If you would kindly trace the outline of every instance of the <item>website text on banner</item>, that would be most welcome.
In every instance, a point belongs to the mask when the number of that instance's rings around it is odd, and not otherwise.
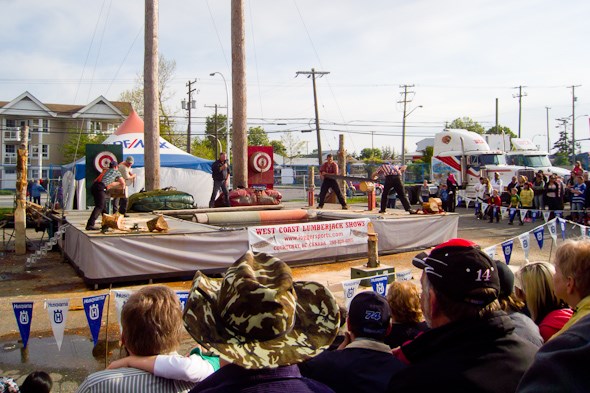
[[[276,252],[306,250],[361,244],[366,244],[369,218],[343,220],[324,222],[314,222],[254,227],[248,229],[250,248],[254,251],[271,253]]]

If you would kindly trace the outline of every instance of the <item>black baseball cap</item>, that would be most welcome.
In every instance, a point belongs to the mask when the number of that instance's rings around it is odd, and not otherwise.
[[[391,312],[389,304],[386,298],[373,291],[365,291],[357,294],[351,301],[348,313],[348,320],[351,328],[357,336],[378,339],[382,339],[388,334],[391,323]]]
[[[429,281],[434,288],[454,300],[477,305],[487,305],[497,298],[500,291],[500,283],[496,263],[474,243],[465,239],[455,238],[441,244],[434,248],[428,255],[422,253],[413,258],[412,262],[414,266],[423,270],[428,276]],[[496,290],[490,294],[476,293],[476,289],[490,288]]]

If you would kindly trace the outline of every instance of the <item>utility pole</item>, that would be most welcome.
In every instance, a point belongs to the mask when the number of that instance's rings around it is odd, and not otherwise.
[[[17,167],[16,196],[16,205],[14,213],[15,245],[15,255],[22,255],[26,254],[26,204],[27,182],[28,139],[29,133],[29,126],[22,126],[20,129],[20,144],[17,153]]]
[[[521,135],[521,125],[522,105],[522,98],[523,96],[527,96],[527,93],[523,93],[522,89],[527,86],[519,86],[513,88],[519,90],[518,94],[512,96],[519,99],[519,108],[518,127],[518,136],[520,139]]]
[[[232,101],[233,123],[232,132],[233,140],[232,144],[233,162],[233,184],[234,188],[243,187],[247,187],[248,183],[247,174],[247,110],[246,79],[246,58],[245,37],[243,0],[231,0],[231,32],[232,54]]]
[[[159,105],[158,88],[159,84],[158,67],[158,0],[145,0],[145,40],[144,63],[144,110],[145,132],[145,152],[144,150],[145,182],[146,190],[151,191],[160,189],[160,160],[159,131]]]
[[[186,85],[188,88],[188,103],[182,102],[183,109],[188,110],[188,115],[187,138],[187,153],[191,154],[191,120],[192,118],[191,113],[191,109],[195,107],[195,103],[192,98],[192,93],[196,91],[196,88],[192,88],[192,85],[198,81],[196,79],[192,81],[189,80]]]
[[[215,143],[215,153],[216,151],[215,157],[218,158],[221,151],[217,148],[221,146],[221,142],[219,142],[218,131],[219,131],[218,124],[218,108],[224,108],[226,107],[216,105],[206,105],[203,107],[209,108],[213,108],[215,109],[214,120],[214,134],[216,142]]]
[[[317,137],[318,153],[318,162],[320,166],[322,163],[322,152],[320,131],[319,116],[317,99],[316,82],[316,76],[321,77],[330,73],[331,72],[320,71],[315,71],[314,67],[309,71],[297,71],[295,76],[302,75],[307,75],[307,77],[312,79],[315,113],[316,133]]]
[[[405,139],[406,117],[408,116],[406,113],[407,108],[407,104],[413,100],[408,98],[408,94],[413,94],[413,91],[408,91],[409,88],[413,88],[415,85],[399,85],[404,90],[400,94],[404,97],[396,103],[403,103],[403,109],[402,130],[401,165],[405,165]]]
[[[572,89],[572,151],[573,155],[572,156],[572,165],[575,165],[576,159],[576,149],[575,128],[575,103],[577,99],[577,97],[575,97],[575,89],[576,87],[580,87],[582,85],[572,85],[572,86],[567,87]]]
[[[550,137],[549,132],[550,128],[549,123],[549,110],[552,108],[548,107],[545,107],[546,111],[546,120],[547,126],[546,124],[547,130],[547,152],[550,153]]]

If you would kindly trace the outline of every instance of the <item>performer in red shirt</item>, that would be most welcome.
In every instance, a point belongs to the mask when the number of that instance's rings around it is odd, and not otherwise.
[[[332,174],[339,175],[338,165],[333,160],[332,154],[327,154],[327,160],[320,167],[320,176],[322,183],[319,196],[319,200],[318,209],[322,209],[324,205],[324,201],[327,193],[329,189],[332,189],[338,199],[339,203],[342,205],[342,209],[347,210],[348,206],[335,179],[325,176],[325,174]]]

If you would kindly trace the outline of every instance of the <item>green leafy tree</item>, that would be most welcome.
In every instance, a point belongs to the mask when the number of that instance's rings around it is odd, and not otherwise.
[[[273,148],[273,152],[282,156],[285,156],[287,151],[287,150],[285,146],[281,140],[272,140],[271,139],[270,144]]]
[[[423,151],[422,163],[423,162],[427,164],[430,164],[432,160],[433,154],[433,146],[426,146],[426,147]]]
[[[562,164],[558,164],[556,161],[556,165],[564,165],[569,162],[570,158],[573,154],[572,146],[572,142],[568,134],[567,129],[565,126],[564,129],[559,132],[559,136],[558,140],[554,144],[553,149],[555,149],[557,157],[561,157],[565,158],[566,163]],[[576,141],[576,150],[580,150],[580,143]]]
[[[453,129],[463,129],[481,134],[484,134],[485,130],[483,126],[468,117],[462,117],[454,120],[446,125],[446,128]]]
[[[489,129],[484,133],[489,134],[495,134],[500,135],[503,133],[506,135],[508,135],[512,138],[517,138],[517,135],[514,133],[507,127],[499,125],[498,127],[494,126]]]
[[[160,134],[163,138],[182,149],[186,148],[186,130],[177,132],[175,129],[176,125],[174,118],[176,114],[167,103],[173,97],[173,93],[170,88],[176,69],[176,61],[167,59],[160,53],[158,64],[158,70],[159,82],[158,89],[160,129]],[[143,118],[144,112],[144,77],[142,73],[137,78],[135,85],[132,89],[124,91],[120,94],[119,100],[131,103],[135,111]]]
[[[359,158],[364,160],[367,159],[371,159],[373,160],[378,159],[380,160],[382,156],[382,151],[378,148],[365,148],[361,150],[359,157]]]
[[[212,150],[215,151],[217,145],[219,149],[219,145],[216,140],[220,142],[222,150],[227,150],[227,129],[226,115],[217,113],[217,116],[213,115],[206,118],[205,129],[205,140],[202,142],[208,142]]]
[[[259,126],[255,127],[250,127],[248,131],[248,146],[270,146],[270,141],[268,136],[263,128]]]
[[[60,146],[63,155],[62,164],[70,163],[84,156],[85,156],[85,150],[86,144],[100,144],[109,136],[104,133],[91,133],[84,130],[68,129],[64,144]]]
[[[202,138],[196,137],[198,138],[193,139],[191,145],[191,153],[199,157],[207,159],[212,159],[214,160],[218,158],[215,156],[215,152],[210,141],[206,138]]]

